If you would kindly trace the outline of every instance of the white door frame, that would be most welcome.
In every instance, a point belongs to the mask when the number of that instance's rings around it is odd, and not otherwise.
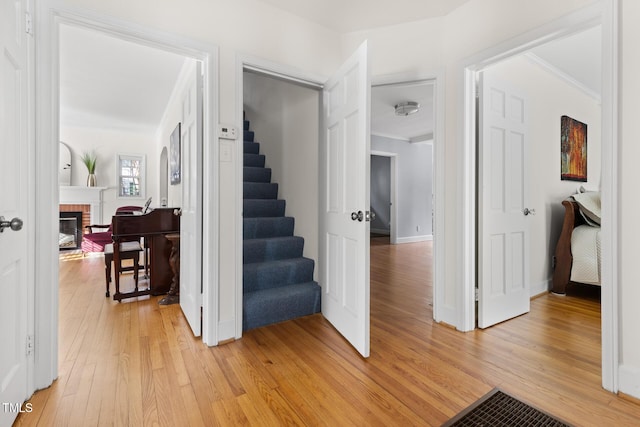
[[[57,175],[59,128],[59,26],[63,24],[74,25],[101,31],[122,39],[165,50],[202,61],[204,70],[204,128],[203,191],[211,196],[206,198],[203,207],[203,258],[209,260],[203,269],[203,283],[209,284],[203,288],[203,343],[215,346],[218,342],[218,220],[219,216],[218,187],[218,158],[216,126],[218,121],[218,47],[172,34],[158,31],[89,11],[64,7],[54,0],[45,0],[36,4],[35,34],[38,47],[36,85],[37,89],[36,160],[38,173],[36,177],[36,218],[38,226],[39,243],[35,255],[37,265],[35,303],[38,316],[35,328],[36,348],[39,355],[36,361],[36,388],[48,387],[57,376],[58,364],[58,254],[53,250],[57,245],[57,219],[59,196]]]
[[[461,165],[459,193],[461,243],[462,250],[459,256],[458,265],[464,266],[457,281],[458,285],[459,305],[457,328],[463,331],[473,330],[475,326],[476,238],[476,164],[475,131],[476,121],[475,92],[476,72],[503,59],[522,53],[538,45],[602,24],[603,49],[602,64],[602,141],[611,141],[602,145],[602,211],[603,223],[601,235],[602,239],[602,293],[601,297],[602,323],[602,386],[613,393],[618,391],[619,338],[618,315],[618,235],[619,200],[618,189],[618,143],[617,136],[618,110],[618,0],[602,0],[596,3],[486,50],[463,61],[459,66],[460,87],[464,89],[458,114],[462,132],[457,139]]]
[[[390,166],[390,201],[391,205],[390,210],[390,244],[397,244],[397,219],[398,215],[397,204],[397,154],[395,153],[373,150],[370,151],[370,156],[377,156],[389,158]]]

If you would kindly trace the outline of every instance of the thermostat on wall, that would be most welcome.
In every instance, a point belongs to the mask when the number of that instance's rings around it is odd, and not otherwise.
[[[237,138],[237,132],[235,127],[234,126],[230,126],[219,124],[218,130],[218,134],[219,138],[225,139],[236,140]]]

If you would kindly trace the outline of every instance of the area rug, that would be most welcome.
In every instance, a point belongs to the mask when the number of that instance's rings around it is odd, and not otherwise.
[[[454,417],[442,425],[442,427],[449,427],[454,426],[458,427],[469,426],[506,427],[516,426],[545,427],[571,427],[570,425],[546,413],[528,405],[521,401],[503,392],[497,388],[494,389]]]

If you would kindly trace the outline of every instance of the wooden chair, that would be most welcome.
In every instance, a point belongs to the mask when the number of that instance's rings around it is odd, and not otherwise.
[[[120,243],[120,265],[114,265],[114,274],[118,275],[125,271],[133,271],[134,282],[136,292],[138,289],[138,283],[140,264],[140,253],[143,249],[139,241],[130,241]],[[114,247],[112,243],[106,245],[104,250],[105,266],[106,288],[106,297],[110,297],[111,267],[113,260],[113,253]],[[122,261],[130,258],[133,262],[133,266],[122,267]]]

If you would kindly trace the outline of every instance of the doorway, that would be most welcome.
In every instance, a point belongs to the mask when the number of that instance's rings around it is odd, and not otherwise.
[[[435,193],[433,164],[434,150],[433,142],[436,134],[436,94],[437,85],[435,80],[427,79],[412,81],[397,81],[371,86],[371,210],[376,216],[371,223],[371,270],[372,292],[382,292],[376,288],[381,282],[390,281],[384,284],[385,292],[392,292],[394,279],[377,269],[375,259],[393,260],[390,268],[399,271],[405,271],[409,268],[417,268],[422,273],[426,273],[415,286],[417,294],[425,294],[423,307],[406,311],[420,317],[431,311],[433,299],[432,286],[434,279],[434,209],[433,202]],[[379,308],[372,307],[372,322],[380,313]],[[389,301],[402,301],[388,296]],[[397,312],[402,312],[403,307],[396,307]],[[407,259],[413,260],[406,266]]]
[[[52,42],[43,44],[44,48],[39,51],[38,60],[42,66],[37,78],[38,95],[42,101],[38,103],[38,118],[37,128],[47,135],[37,150],[42,166],[36,198],[39,202],[36,211],[41,224],[51,224],[49,213],[58,208],[58,142],[60,131],[57,119],[59,115],[59,74],[60,48],[58,36],[61,25],[82,27],[106,33],[145,46],[153,46],[202,62],[203,69],[205,101],[203,119],[204,137],[202,158],[204,170],[201,180],[207,183],[211,192],[217,195],[217,145],[214,126],[217,115],[217,51],[215,47],[206,46],[157,31],[152,31],[110,18],[93,16],[89,17],[78,11],[63,11],[52,8],[44,10],[47,16],[37,21],[38,33]],[[46,387],[57,374],[58,336],[57,332],[58,318],[58,257],[48,253],[38,253],[37,257],[40,261],[40,271],[50,272],[51,283],[40,288],[36,296],[36,308],[42,314],[36,324],[36,335],[41,337],[42,358],[37,381],[40,387]],[[217,269],[218,202],[217,197],[208,197],[204,202],[203,211],[208,213],[203,222],[203,250],[209,254],[212,261],[203,267],[203,282],[208,284],[203,290],[203,343],[210,345],[217,344],[218,277],[215,273]],[[53,231],[42,235],[42,248],[53,247],[48,242],[54,240],[59,233]],[[156,163],[159,152],[152,157]]]
[[[396,196],[397,192],[396,184],[396,154],[378,151],[371,151],[371,183],[370,187],[371,195],[371,208],[372,216],[370,233],[372,238],[379,237],[387,237],[390,244],[396,244],[397,216],[396,210],[397,206]]]
[[[604,388],[614,392],[617,387],[617,333],[613,316],[617,313],[615,272],[612,267],[616,258],[615,245],[617,224],[612,219],[616,217],[617,207],[615,191],[617,156],[613,155],[617,149],[615,134],[616,113],[614,100],[617,92],[615,87],[616,63],[610,47],[614,45],[616,34],[611,3],[603,2],[604,8],[598,5],[581,10],[579,14],[573,14],[522,36],[508,46],[503,44],[490,49],[475,57],[469,59],[462,65],[465,107],[461,109],[461,121],[464,125],[464,135],[462,147],[465,163],[471,166],[463,170],[463,199],[461,229],[465,230],[463,234],[463,250],[459,261],[465,266],[461,290],[463,309],[461,313],[459,330],[473,330],[475,317],[473,304],[476,264],[476,197],[475,193],[476,183],[476,150],[472,141],[476,126],[475,115],[475,85],[477,73],[484,68],[549,41],[563,38],[602,23],[603,60],[602,65],[602,140],[608,142],[602,146],[602,173],[601,186],[603,215],[602,243],[609,250],[602,253],[602,379]]]

